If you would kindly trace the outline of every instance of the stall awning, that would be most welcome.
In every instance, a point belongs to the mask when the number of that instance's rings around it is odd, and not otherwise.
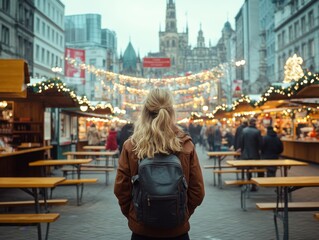
[[[27,63],[22,59],[0,59],[0,98],[27,98],[27,85],[30,81],[30,78]]]

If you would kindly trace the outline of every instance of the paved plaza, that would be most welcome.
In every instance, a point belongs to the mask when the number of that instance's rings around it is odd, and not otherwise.
[[[275,240],[275,231],[272,211],[260,211],[254,206],[258,202],[266,202],[275,201],[275,193],[273,188],[260,188],[258,192],[251,192],[247,204],[247,211],[243,211],[240,207],[240,186],[223,186],[222,190],[213,185],[213,179],[212,170],[203,169],[205,183],[206,195],[202,204],[191,218],[191,225],[190,236],[192,240]],[[113,192],[113,187],[115,172],[110,174],[110,184],[106,187],[104,174],[87,174],[82,177],[99,177],[99,182],[95,184],[87,184],[84,189],[83,202],[81,206],[76,206],[76,186],[66,186],[55,189],[52,197],[59,198],[69,198],[69,203],[64,206],[56,206],[51,208],[51,212],[61,213],[60,219],[50,225],[49,240],[56,240],[125,240],[130,239],[131,233],[127,226],[127,222],[121,213]],[[317,240],[319,235],[319,222],[313,218],[313,212],[293,212],[289,214],[290,240]],[[37,239],[36,227],[13,227],[0,227],[0,240],[33,240]],[[292,194],[293,201],[319,201],[319,188],[305,188],[297,191]],[[289,176],[308,175],[319,175],[319,166],[312,164],[306,167],[292,167],[289,171]],[[23,198],[23,192],[19,191],[0,190],[0,201],[7,199],[12,195],[17,194]],[[197,149],[201,165],[212,164],[213,160],[209,159],[199,145]],[[222,180],[235,179],[235,174],[224,174]],[[279,220],[280,232],[282,234],[282,224]],[[60,171],[54,170],[55,174],[59,175]]]

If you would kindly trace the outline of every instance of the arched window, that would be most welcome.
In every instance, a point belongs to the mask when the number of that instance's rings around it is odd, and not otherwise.
[[[172,47],[175,47],[176,45],[175,40],[172,40]]]
[[[166,45],[167,43],[167,47],[169,47],[169,40],[167,40]]]

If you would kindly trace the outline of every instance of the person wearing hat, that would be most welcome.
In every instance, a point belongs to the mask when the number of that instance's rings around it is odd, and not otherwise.
[[[250,118],[248,127],[244,128],[242,133],[240,145],[241,151],[241,159],[246,160],[253,160],[260,159],[260,153],[262,146],[262,139],[261,132],[260,130],[256,128],[256,124],[257,120],[256,118]],[[252,173],[248,172],[247,173],[247,179],[251,179],[252,175]],[[251,191],[257,191],[256,185],[252,185]],[[258,173],[258,177],[263,177],[265,173]]]

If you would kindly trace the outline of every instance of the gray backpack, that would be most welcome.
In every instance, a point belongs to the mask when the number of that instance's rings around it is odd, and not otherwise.
[[[133,201],[138,221],[148,226],[158,228],[173,228],[183,223],[185,220],[187,205],[187,184],[180,161],[177,156],[172,154],[170,155],[157,154],[153,159],[145,158],[139,162],[138,174],[132,177],[133,190],[132,193]]]

